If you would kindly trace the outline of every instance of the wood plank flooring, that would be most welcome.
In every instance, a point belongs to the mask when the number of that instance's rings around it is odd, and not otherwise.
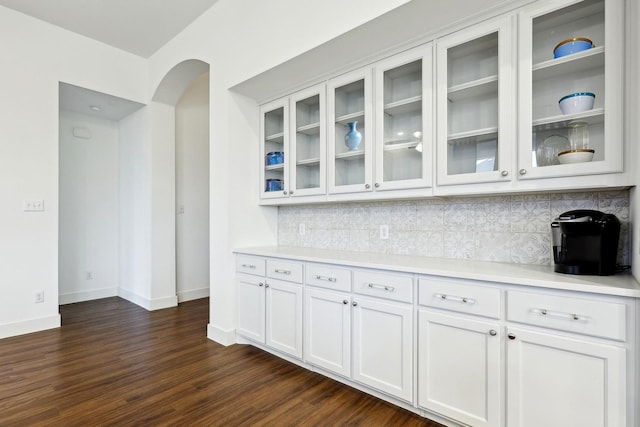
[[[225,347],[206,339],[206,326],[208,322],[208,299],[185,302],[174,308],[149,312],[119,297],[61,306],[62,328],[0,340],[0,426],[329,426],[338,425],[361,426],[441,426],[417,415],[285,361],[251,346],[239,345]]]

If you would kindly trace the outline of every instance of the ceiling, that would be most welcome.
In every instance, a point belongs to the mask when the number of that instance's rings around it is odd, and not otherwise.
[[[145,58],[149,57],[219,0],[0,0],[0,6],[4,6],[131,53]]]

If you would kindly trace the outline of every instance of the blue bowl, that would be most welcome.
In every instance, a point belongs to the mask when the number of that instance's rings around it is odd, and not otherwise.
[[[284,153],[282,152],[268,152],[266,156],[266,165],[273,165],[280,164],[284,163]]]
[[[283,180],[279,179],[266,179],[265,191],[267,192],[274,191],[279,191],[283,190]]]
[[[565,40],[559,43],[554,49],[554,58],[558,58],[582,51],[587,50],[593,47],[593,43],[590,39],[578,37]]]

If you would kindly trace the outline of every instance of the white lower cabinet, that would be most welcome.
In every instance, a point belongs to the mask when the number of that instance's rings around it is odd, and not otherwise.
[[[409,402],[413,402],[413,311],[411,305],[377,300],[355,296],[353,303],[353,379],[362,383]]]
[[[347,377],[351,375],[350,355],[351,311],[349,294],[323,290],[309,288],[305,289],[305,318],[304,355],[307,362]]]
[[[602,427],[627,426],[626,415],[625,348],[547,333],[508,327],[509,341],[507,347],[507,374],[508,426],[521,427]]]
[[[423,310],[418,311],[418,404],[424,408],[472,426],[499,426],[501,406],[501,345],[499,324]]]

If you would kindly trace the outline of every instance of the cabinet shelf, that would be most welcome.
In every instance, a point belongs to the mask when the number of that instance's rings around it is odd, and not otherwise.
[[[470,98],[482,95],[494,93],[497,95],[498,91],[498,75],[492,75],[483,78],[449,87],[447,93],[448,100],[451,102],[466,98]]]
[[[284,169],[284,163],[279,163],[281,164],[269,165],[265,166],[265,171],[269,171],[280,170]]]
[[[605,51],[603,46],[599,46],[588,50],[565,56],[560,58],[552,59],[535,64],[532,68],[534,82],[544,80],[550,78],[556,78],[562,75],[569,75],[586,70],[600,68],[604,69]]]
[[[532,124],[533,130],[545,130],[562,128],[566,128],[569,123],[577,120],[585,122],[589,124],[602,123],[604,120],[604,108],[599,108],[583,112],[567,115],[560,115],[538,119],[533,121]]]
[[[358,111],[356,112],[351,113],[337,117],[336,116],[335,122],[339,124],[345,125],[350,122],[356,121],[360,121],[364,119],[365,113],[364,111]]]
[[[296,166],[315,166],[319,164],[320,162],[320,158],[316,157],[317,158],[312,158],[299,160],[296,162]]]
[[[400,114],[404,114],[419,111],[421,110],[421,106],[422,96],[419,95],[405,99],[389,103],[384,106],[384,110],[385,114],[392,116]]]
[[[449,144],[453,144],[473,142],[490,139],[490,137],[497,137],[498,129],[497,127],[491,127],[487,128],[479,129],[468,131],[455,133],[449,135],[447,139]]]
[[[384,151],[392,151],[415,148],[415,147],[422,142],[419,140],[414,140],[410,141],[402,140],[402,142],[396,141],[391,141],[385,142]]]
[[[342,153],[336,153],[335,158],[337,160],[355,160],[363,158],[365,153],[364,150],[355,150],[351,151],[347,151]]]
[[[300,126],[296,128],[296,132],[311,136],[314,135],[318,135],[320,131],[320,123],[318,122],[314,122],[316,123],[311,123],[306,125]]]
[[[284,141],[284,135],[283,131],[278,133],[265,136],[265,140],[266,142],[283,143]]]

